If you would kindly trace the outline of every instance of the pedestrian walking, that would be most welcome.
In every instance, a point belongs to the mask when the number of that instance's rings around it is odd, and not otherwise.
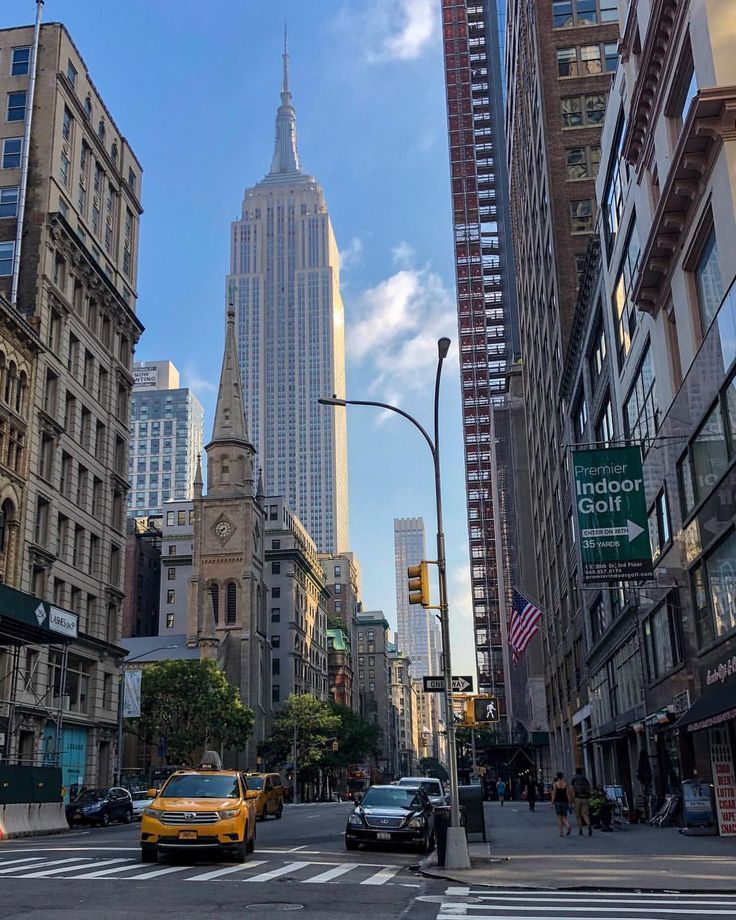
[[[571,801],[578,826],[579,835],[583,835],[583,827],[587,825],[588,831],[588,835],[591,836],[593,831],[589,812],[590,800],[592,789],[591,785],[582,768],[578,767],[575,772],[570,784]]]
[[[529,811],[534,812],[537,798],[537,783],[532,777],[527,784],[526,789],[526,797],[529,808]]]
[[[499,778],[496,784],[496,791],[498,799],[503,807],[506,794],[506,785],[504,781]]]
[[[571,827],[568,820],[569,802],[570,790],[562,772],[557,772],[555,780],[553,784],[552,797],[552,802],[558,821],[559,836],[569,836],[571,832]]]

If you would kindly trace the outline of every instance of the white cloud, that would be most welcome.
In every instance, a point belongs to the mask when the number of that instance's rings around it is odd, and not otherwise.
[[[415,256],[415,251],[413,247],[405,241],[401,241],[396,246],[392,248],[391,252],[394,264],[402,268],[409,268],[414,264]]]
[[[196,365],[189,363],[185,367],[182,373],[183,385],[191,389],[196,392],[205,393],[214,393],[217,389],[217,384],[213,381],[203,377],[199,373]]]
[[[453,296],[438,274],[427,268],[403,268],[348,301],[348,316],[357,318],[350,322],[347,331],[347,346],[351,358],[357,365],[364,365],[374,372],[369,387],[370,394],[381,396],[382,401],[400,402],[403,394],[425,390],[437,363],[437,339],[445,335],[454,338],[457,323]],[[449,361],[457,362],[456,348]],[[401,254],[407,257],[407,248]]]
[[[364,248],[362,240],[359,236],[353,236],[345,249],[340,251],[340,265],[343,270],[353,265],[358,265],[362,263],[363,259],[363,254]]]
[[[380,63],[390,60],[408,61],[417,59],[435,38],[438,19],[438,0],[362,0],[358,7],[355,0],[351,4],[342,8],[336,20],[337,28],[351,36],[359,36],[365,58],[369,63]]]

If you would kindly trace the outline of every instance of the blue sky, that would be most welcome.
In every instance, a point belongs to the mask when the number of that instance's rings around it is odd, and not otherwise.
[[[436,0],[217,0],[205,5],[199,0],[46,0],[43,20],[65,22],[122,133],[128,138],[144,167],[138,310],[146,330],[135,355],[139,360],[172,359],[206,406],[208,434],[221,355],[230,222],[239,212],[244,189],[262,178],[270,164],[279,87],[283,22],[289,22],[292,83],[302,165],[322,183],[343,260],[342,289],[345,302],[348,396],[396,402],[430,425],[437,337],[447,334],[454,341],[443,390],[443,476],[455,673],[474,673],[458,376],[444,93]],[[430,458],[418,435],[400,419],[386,419],[366,408],[349,412],[350,547],[360,559],[365,607],[383,610],[395,624],[393,517],[423,515],[428,529],[429,554],[434,556],[434,508]],[[34,0],[2,0],[2,26],[33,22]]]

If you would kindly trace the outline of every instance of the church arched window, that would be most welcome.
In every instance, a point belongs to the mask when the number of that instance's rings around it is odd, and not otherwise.
[[[215,583],[210,583],[209,589],[213,615],[215,624],[218,624],[219,620],[219,585]]]
[[[0,553],[6,553],[8,541],[8,525],[13,515],[13,506],[9,498],[0,507]]]
[[[228,582],[226,589],[226,623],[229,625],[235,624],[237,613],[237,590],[235,582]]]

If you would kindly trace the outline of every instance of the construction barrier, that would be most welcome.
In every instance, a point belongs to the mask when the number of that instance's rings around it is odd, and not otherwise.
[[[32,803],[8,804],[0,806],[0,839],[21,837],[44,834],[67,832],[68,828],[64,804],[60,803]]]

